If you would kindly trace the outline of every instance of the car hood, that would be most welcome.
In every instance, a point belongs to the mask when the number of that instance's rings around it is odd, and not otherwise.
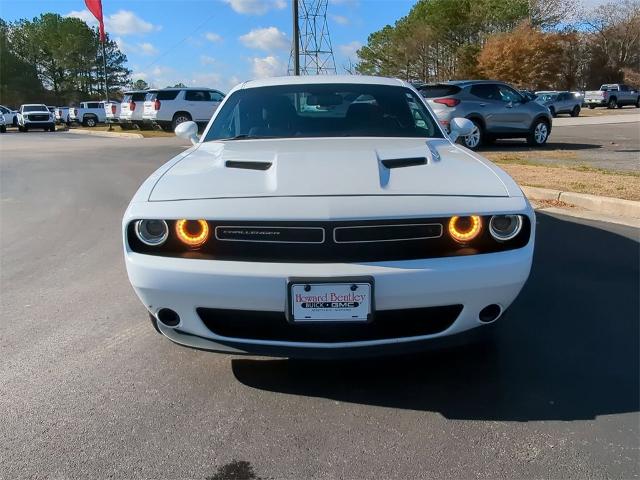
[[[507,187],[489,166],[464,149],[453,145],[446,139],[366,138],[300,138],[220,141],[204,142],[166,171],[155,184],[148,201],[190,200],[197,199],[300,196],[406,195],[434,195],[508,197]]]

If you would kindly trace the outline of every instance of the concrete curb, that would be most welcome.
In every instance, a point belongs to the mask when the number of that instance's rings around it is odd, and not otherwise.
[[[102,131],[93,131],[74,129],[70,129],[62,132],[67,133],[78,134],[98,136],[105,137],[128,138],[134,138],[141,139],[145,137],[141,134],[137,133],[126,133]]]
[[[636,218],[640,218],[640,201],[634,201],[602,196],[570,192],[564,192],[556,190],[523,186],[522,189],[524,193],[528,198],[538,200],[544,200],[561,201],[572,205],[603,214]]]

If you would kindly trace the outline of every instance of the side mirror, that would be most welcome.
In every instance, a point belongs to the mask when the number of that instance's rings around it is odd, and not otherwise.
[[[179,124],[175,129],[175,134],[179,137],[188,140],[190,140],[193,145],[197,144],[199,140],[198,134],[198,127],[196,123],[192,121],[187,121]]]
[[[450,132],[449,136],[452,142],[456,142],[458,138],[467,136],[472,133],[474,126],[473,122],[466,118],[456,117],[450,121]]]

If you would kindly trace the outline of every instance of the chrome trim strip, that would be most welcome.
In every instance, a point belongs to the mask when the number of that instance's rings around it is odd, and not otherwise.
[[[333,240],[335,244],[356,243],[369,243],[388,242],[412,240],[416,240],[436,238],[442,237],[443,233],[443,226],[439,223],[432,223],[430,224],[398,224],[376,225],[367,225],[343,227],[336,227],[333,231]],[[405,227],[407,226],[436,226],[440,227],[440,231],[439,235],[419,237],[412,237],[382,240],[372,240],[350,241],[338,241],[336,238],[336,232],[339,230],[363,228],[372,228],[395,227]]]
[[[216,240],[222,241],[237,242],[264,243],[276,243],[299,244],[321,244],[325,242],[326,238],[325,228],[319,227],[287,227],[265,226],[228,225],[219,225],[221,226],[216,226],[214,232]],[[222,228],[253,229],[266,229],[297,230],[318,230],[322,231],[322,240],[318,242],[285,241],[271,240],[248,240],[228,239],[220,238],[218,235],[218,229]]]

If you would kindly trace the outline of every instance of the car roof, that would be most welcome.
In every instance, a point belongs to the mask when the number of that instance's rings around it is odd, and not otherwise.
[[[46,105],[41,103],[42,104],[23,104],[20,106],[45,106],[46,108]]]
[[[357,84],[378,85],[401,86],[409,86],[411,85],[399,79],[373,76],[353,75],[314,75],[310,76],[292,76],[274,77],[248,81],[242,84],[239,88],[253,88],[269,86],[289,85],[320,84]]]
[[[148,89],[146,90],[128,90],[122,93],[125,95],[136,93],[151,93],[156,92],[159,90],[157,89]]]
[[[216,90],[210,87],[167,87],[165,88],[160,88],[153,91],[172,91],[191,90]]]
[[[452,85],[463,86],[475,84],[499,84],[508,85],[508,83],[502,81],[494,80],[452,80],[441,83],[443,83]]]

